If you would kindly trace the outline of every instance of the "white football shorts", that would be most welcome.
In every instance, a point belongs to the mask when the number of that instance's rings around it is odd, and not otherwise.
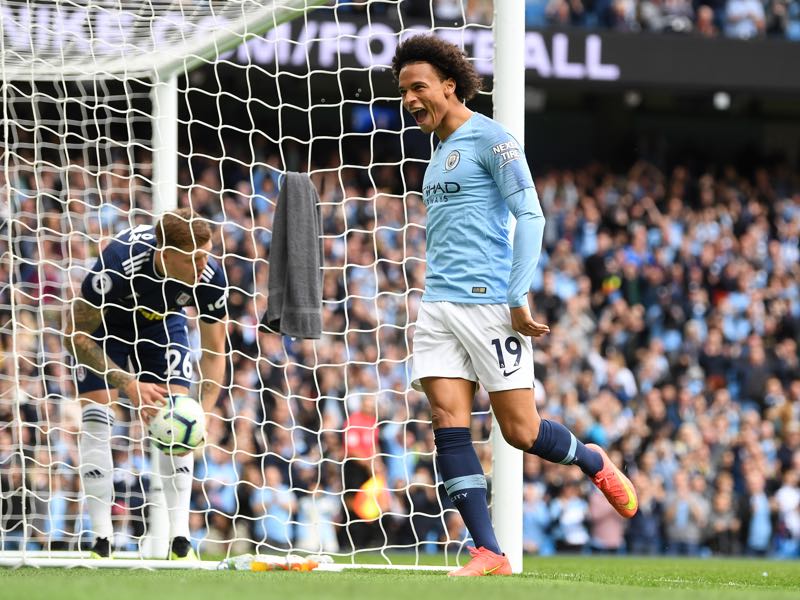
[[[412,387],[422,392],[421,379],[427,377],[459,378],[479,382],[489,392],[533,387],[534,376],[532,346],[530,338],[512,330],[509,306],[505,304],[473,304],[442,302],[421,302],[413,338]]]

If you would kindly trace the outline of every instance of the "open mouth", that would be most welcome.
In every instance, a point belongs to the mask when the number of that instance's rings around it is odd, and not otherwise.
[[[425,109],[421,109],[413,113],[413,116],[415,120],[418,125],[422,123],[427,117],[428,113]]]

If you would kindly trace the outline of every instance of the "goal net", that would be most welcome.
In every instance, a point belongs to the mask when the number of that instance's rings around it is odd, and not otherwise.
[[[124,229],[151,224],[163,210],[184,206],[215,223],[214,251],[229,281],[226,375],[203,448],[196,451],[190,518],[192,543],[206,560],[251,552],[308,552],[356,559],[363,553],[379,553],[381,561],[419,562],[421,554],[443,552],[452,565],[466,540],[466,530],[442,489],[436,467],[428,401],[409,386],[410,340],[424,281],[425,216],[419,192],[432,141],[403,116],[388,64],[398,41],[417,31],[433,31],[475,52],[479,73],[491,72],[491,15],[483,3],[390,1],[346,2],[239,0],[56,0],[7,0],[0,5],[0,67],[2,114],[0,193],[0,551],[1,556],[83,556],[94,538],[79,477],[81,410],[76,388],[76,369],[61,337],[66,309],[105,244]],[[272,221],[283,172],[309,172],[321,198],[324,236],[323,333],[321,340],[298,340],[258,331],[258,322],[265,309]],[[113,429],[114,498],[111,504],[115,549],[132,557],[151,556],[144,540],[166,535],[155,522],[154,467],[145,429],[123,401]],[[472,435],[487,473],[491,471],[490,421],[486,394],[477,395]],[[200,355],[197,316],[187,309],[193,360]],[[477,100],[483,111],[491,109],[488,93]]]

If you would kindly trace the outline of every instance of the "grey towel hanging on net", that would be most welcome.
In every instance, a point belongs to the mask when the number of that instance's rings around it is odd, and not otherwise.
[[[260,329],[293,337],[307,339],[320,339],[322,329],[322,277],[323,255],[321,212],[318,192],[306,173],[287,172],[280,190],[275,211],[269,257],[268,302],[267,309],[261,320]]]

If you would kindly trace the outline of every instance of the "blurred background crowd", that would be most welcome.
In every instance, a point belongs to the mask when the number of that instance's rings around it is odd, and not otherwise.
[[[697,35],[707,37],[723,36],[732,38],[747,39],[769,36],[800,40],[800,2],[791,0],[586,0],[526,0],[526,20],[529,25],[537,27],[556,26],[572,26],[590,28],[602,28],[622,32],[635,32],[639,31]]]
[[[582,441],[600,443],[627,472],[640,493],[640,513],[624,523],[578,470],[524,456],[524,540],[526,552],[622,552],[644,554],[800,556],[800,181],[796,164],[752,158],[735,165],[711,164],[687,155],[686,161],[642,160],[630,164],[530,165],[547,220],[542,257],[531,294],[536,319],[551,326],[551,334],[535,343],[535,393],[541,415],[564,422]],[[214,252],[224,266],[230,286],[227,388],[209,419],[206,445],[197,452],[191,519],[193,541],[204,555],[287,548],[334,553],[388,548],[430,551],[461,548],[467,533],[438,480],[427,400],[408,386],[413,328],[424,284],[425,214],[420,195],[429,141],[418,133],[400,156],[398,134],[351,136],[345,143],[302,145],[286,138],[279,148],[264,135],[239,136],[251,154],[244,160],[215,146],[217,113],[192,113],[192,126],[205,120],[215,135],[189,134],[191,145],[182,146],[178,202],[215,223]],[[71,365],[60,336],[65,307],[109,238],[128,227],[152,222],[152,160],[141,142],[114,145],[112,132],[86,126],[95,117],[88,102],[63,140],[42,124],[9,127],[8,169],[0,171],[0,544],[4,548],[74,548],[93,540],[81,503],[77,438],[81,420]],[[272,220],[284,170],[309,171],[321,197],[324,235],[323,338],[313,343],[259,332],[257,324],[266,307]],[[116,547],[133,551],[144,533],[151,468],[141,422],[124,408],[114,429]],[[570,23],[591,26],[606,24],[611,5],[629,7],[641,29],[645,4],[659,13],[685,5],[680,2],[624,2],[584,4],[542,3],[543,24],[554,15],[584,15]],[[486,472],[491,472],[489,396],[481,389],[474,401],[473,439]],[[455,9],[492,20],[488,2],[433,2],[438,18]],[[717,2],[712,6],[717,30],[725,33],[726,6],[740,2]],[[781,6],[796,11],[797,2],[770,2],[767,14]],[[692,28],[703,6],[688,3]],[[192,345],[199,354],[196,326],[190,318]]]
[[[536,343],[536,397],[542,415],[565,422],[581,439],[610,448],[615,462],[625,465],[640,494],[641,509],[632,522],[623,522],[576,468],[553,465],[525,455],[525,548],[529,552],[584,551],[699,554],[704,553],[798,556],[800,539],[800,403],[798,251],[800,238],[800,182],[787,170],[758,168],[744,175],[730,167],[693,173],[678,165],[667,172],[642,161],[621,174],[596,164],[570,170],[533,171],[547,219],[543,255],[532,295],[538,320],[551,324],[552,334]],[[424,212],[418,190],[424,165],[407,161],[402,179],[364,167],[326,171],[310,164],[323,206],[325,241],[324,338],[316,343],[257,333],[256,322],[264,306],[271,218],[279,184],[277,171],[262,167],[245,179],[210,159],[200,158],[181,174],[184,183],[196,182],[179,200],[218,224],[215,250],[222,258],[230,284],[230,391],[220,398],[204,450],[198,453],[192,517],[194,539],[205,552],[251,547],[251,542],[327,551],[456,543],[464,537],[463,525],[437,485],[428,407],[424,396],[408,389],[409,342],[424,280]],[[128,207],[148,208],[148,190],[100,176],[97,189],[88,178],[53,175],[51,194],[22,171],[11,172],[16,198],[17,336],[4,336],[2,460],[6,542],[20,535],[23,505],[37,539],[70,544],[87,524],[80,515],[76,436],[80,419],[67,360],[57,334],[62,306],[92,263],[102,240],[144,215]],[[119,420],[115,432],[117,544],[131,548],[142,531],[142,490],[147,488],[149,467],[137,419]],[[482,390],[475,399],[474,440],[487,471],[491,470],[489,397]],[[11,351],[17,354],[21,390],[13,397]],[[14,442],[19,434],[28,450],[24,474]],[[8,285],[2,293],[3,321],[11,317]],[[279,157],[267,152],[259,162],[272,165]],[[23,474],[30,490],[21,494]]]
[[[721,36],[742,39],[758,38],[767,36],[800,40],[800,3],[796,0],[525,0],[527,26],[539,28],[552,27],[575,27],[595,29],[607,29],[622,32],[656,32],[698,35],[708,37]],[[410,17],[433,18],[442,22],[455,21],[488,25],[493,21],[493,0],[403,0],[404,14]],[[362,13],[367,11],[366,4],[357,0],[340,0],[332,2],[343,12]],[[377,16],[391,12],[391,1],[371,6],[369,10]]]

